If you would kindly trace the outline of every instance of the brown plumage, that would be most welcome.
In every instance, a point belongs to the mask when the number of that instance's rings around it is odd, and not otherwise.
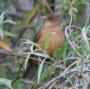
[[[62,24],[63,24],[62,20],[60,20],[60,24],[56,19],[54,19],[50,17],[46,19],[45,23],[40,30],[36,35],[35,38],[35,42],[36,40],[39,44],[41,49],[45,50],[45,48],[47,52],[50,56],[54,56],[53,55],[55,51],[58,47],[63,48],[65,38],[64,33],[62,29],[63,28]],[[34,61],[34,60],[30,60],[29,66],[28,67],[24,75],[25,79],[26,78],[32,79],[36,72],[34,72],[38,69],[37,68],[35,65],[36,62],[36,64],[38,64],[37,60],[35,63],[32,61]],[[48,41],[48,45],[46,49],[45,47],[45,42]]]
[[[63,26],[62,27],[63,22],[60,22],[60,25],[59,22],[58,23],[57,19],[54,19],[50,17],[46,19],[44,26],[42,26],[42,27],[38,33],[37,34],[35,38],[38,43],[39,43],[41,49],[42,48],[44,50],[46,50],[49,55],[50,53],[51,57],[53,55],[55,51],[58,47],[63,48],[65,38],[64,33],[62,30]],[[48,45],[46,49],[45,47],[45,44],[47,41]]]

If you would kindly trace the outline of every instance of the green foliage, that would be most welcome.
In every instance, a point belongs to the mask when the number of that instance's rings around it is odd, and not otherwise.
[[[18,79],[14,84],[14,86],[13,84],[14,89],[18,89],[19,88],[20,82]]]
[[[3,27],[5,23],[15,24],[14,25],[17,23],[9,19],[4,20],[5,16],[5,15],[4,11],[0,16],[0,37],[3,38],[4,37],[4,33]],[[5,32],[7,34],[9,32]],[[10,31],[9,34],[10,35],[11,35]]]
[[[54,54],[54,58],[57,60],[53,60],[54,64],[51,64],[51,61],[49,61],[51,65],[47,65],[47,67],[44,63],[45,60],[41,62],[38,72],[38,83],[41,84],[42,84],[52,78],[57,72],[57,67],[55,66],[59,66],[60,69],[59,74],[63,76],[66,76],[66,80],[67,82],[68,80],[74,85],[79,85],[77,82],[78,78],[80,81],[78,82],[81,82],[80,77],[78,77],[76,71],[81,74],[85,83],[84,76],[87,76],[87,78],[89,77],[86,72],[88,72],[85,70],[87,70],[85,66],[89,63],[90,55],[90,42],[89,37],[90,31],[90,25],[86,25],[83,27],[83,26],[85,22],[85,18],[83,15],[84,10],[85,10],[87,2],[88,3],[90,3],[90,0],[61,0],[65,3],[62,4],[61,2],[62,8],[62,10],[65,16],[70,19],[69,17],[71,17],[73,18],[71,22],[72,24],[73,22],[77,25],[84,28],[80,29],[78,32],[78,29],[72,30],[74,29],[69,29],[69,30],[66,35],[68,35],[67,42],[66,41],[63,48],[63,52],[61,48],[56,49],[55,53]],[[37,6],[30,11],[24,14],[24,18],[21,20],[22,19],[17,19],[18,23],[19,22],[21,23],[16,27],[17,31],[18,29],[29,28],[28,30],[32,30],[38,32],[44,23],[44,21],[45,20],[41,19],[36,23],[38,24],[31,24],[34,19],[37,19],[35,18],[37,14],[37,13],[46,15],[50,13],[51,15],[52,11],[50,7],[51,5],[56,3],[51,3],[55,1],[54,0],[50,0],[45,2],[42,0],[43,1],[37,4],[41,7],[37,7]],[[15,55],[16,58],[18,54],[20,57],[21,55],[23,59],[25,59],[24,68],[26,68],[28,63],[29,58],[30,60],[31,55],[37,56],[39,57],[50,58],[49,55],[45,54],[39,47],[38,44],[28,40],[27,41],[29,35],[32,36],[32,31],[27,31],[27,33],[29,33],[24,35],[26,35],[27,39],[24,40],[21,45],[24,45],[24,47],[22,46],[19,48],[17,49],[21,50],[17,52],[17,55]],[[3,34],[10,36],[14,36],[19,33],[16,33],[15,35],[10,32],[12,30],[11,28],[11,23],[13,24],[17,24],[10,20],[11,17],[10,16],[8,20],[6,17],[6,14],[2,13],[0,16],[0,35],[3,39]],[[7,11],[13,11],[15,10],[14,3],[10,2],[14,0],[0,0],[0,9]],[[27,88],[27,85],[24,84],[20,81],[22,80],[17,80],[14,84],[14,89],[23,89],[21,88],[25,85]],[[7,87],[11,88],[12,89],[11,85],[11,81],[6,79],[0,79],[0,82]],[[13,67],[11,68],[10,68],[15,76],[17,71],[18,73],[20,66],[20,64],[17,65],[13,63]],[[49,43],[49,39],[46,39],[45,46],[46,50],[48,47]],[[1,71],[3,71],[6,75],[6,70],[3,70],[2,66],[1,69],[2,67]],[[55,64],[58,60],[60,63],[61,64]],[[9,23],[10,23],[10,26],[4,26]],[[71,49],[69,48],[68,43],[70,44],[71,48]],[[68,56],[66,55],[70,53],[71,52],[70,56]],[[21,37],[17,39],[19,40],[23,38]],[[75,83],[72,82],[73,79],[75,80]],[[26,47],[25,51],[22,50]],[[10,59],[14,59],[13,57],[9,58]],[[76,74],[73,73],[74,69]],[[2,73],[0,73],[1,74],[4,76],[4,74]],[[13,75],[9,75],[9,76],[13,76]],[[80,83],[81,85],[84,83]],[[18,42],[19,41],[15,42],[18,43]],[[7,59],[7,57],[4,58]],[[26,60],[25,58],[23,57],[26,57]],[[21,73],[20,71],[19,75]],[[67,77],[67,74],[69,76]],[[75,76],[75,77],[72,76],[76,75]],[[54,6],[57,7],[56,5]],[[26,31],[24,32],[25,33],[26,33]],[[80,55],[77,54],[79,53]],[[87,88],[82,88],[85,89]],[[49,5],[48,3],[49,1]],[[10,28],[11,30],[9,30]],[[28,44],[28,48],[27,46]],[[36,46],[36,50],[35,48]],[[45,63],[47,63],[46,61]],[[69,79],[68,78],[69,77],[70,77]],[[4,30],[5,29],[7,30]],[[10,31],[7,31],[8,30]],[[21,31],[20,32],[21,34]],[[72,59],[69,59],[70,58]]]
[[[17,29],[20,28],[18,29],[22,28],[29,27],[32,26],[30,24],[35,17],[36,16],[36,12],[38,8],[36,5],[36,7],[29,11],[25,13],[24,14],[22,22],[21,20],[17,28]]]
[[[0,9],[1,9],[5,11],[11,11],[9,12],[14,11],[15,11],[14,0],[0,0]]]
[[[86,7],[85,3],[82,2],[82,0],[77,1],[79,0],[64,0],[64,3],[62,5],[62,9],[63,13],[67,16],[72,14],[73,18],[76,19],[77,14],[80,14],[81,15],[85,9],[85,5]]]
[[[57,48],[55,51],[54,56],[56,59],[60,60],[62,57],[62,49],[61,48]]]
[[[68,45],[67,40],[64,44],[62,56],[63,59],[66,58],[67,55],[70,50],[69,46]]]
[[[40,79],[40,83],[41,83],[46,80],[51,78],[51,77],[55,75],[56,71],[57,68],[53,65],[49,65],[51,66],[45,66],[45,68],[41,75]]]
[[[0,85],[3,85],[10,89],[13,89],[11,85],[11,81],[7,79],[1,78],[0,77],[0,82],[1,84]]]
[[[50,39],[49,41],[49,38],[47,38],[44,43],[45,47],[45,50],[48,49]]]
[[[44,24],[44,22],[45,22],[43,18],[40,18],[36,24],[35,27],[35,35],[38,31],[39,33],[39,31]]]
[[[45,59],[40,63],[38,71],[38,80],[37,78],[38,85],[40,83],[40,79],[43,68],[44,64],[46,59]]]
[[[90,0],[82,0],[83,3],[89,3],[90,5]]]
[[[63,48],[64,49],[58,48],[55,50],[54,55],[55,59],[60,60],[66,58],[67,54],[69,49],[68,44],[69,43],[65,42]]]

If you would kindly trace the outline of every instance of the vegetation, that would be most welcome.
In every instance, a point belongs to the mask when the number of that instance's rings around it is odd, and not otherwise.
[[[89,19],[90,11],[90,1],[88,0],[0,0],[0,89],[90,89],[90,82],[89,78],[90,74],[90,17]],[[60,30],[60,35],[58,30]]]

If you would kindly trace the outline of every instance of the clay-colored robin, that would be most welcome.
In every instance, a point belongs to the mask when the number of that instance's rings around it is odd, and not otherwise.
[[[59,47],[63,49],[64,42],[65,38],[64,33],[62,29],[63,28],[62,23],[63,23],[61,19],[60,25],[58,21],[56,21],[58,20],[51,17],[48,17],[45,22],[45,24],[41,27],[40,31],[36,34],[35,39],[38,43],[41,49],[45,51],[45,49],[47,53],[51,56],[53,56],[54,53],[57,48]],[[30,62],[26,72],[25,71],[24,77],[27,78],[31,79],[35,74],[36,69],[37,71],[37,66],[36,68],[35,63],[31,62],[33,61],[35,60],[30,61]],[[47,43],[47,47],[46,48],[45,43]],[[37,60],[36,63],[38,64]],[[33,71],[34,69],[34,73]]]
[[[45,51],[46,49],[46,51],[49,55],[53,56],[53,55],[55,51],[58,47],[63,48],[65,38],[64,33],[62,29],[63,29],[63,22],[62,21],[64,20],[61,20],[60,24],[59,21],[56,21],[58,20],[52,17],[48,17],[45,22],[45,23],[37,34],[35,38],[35,40],[39,43],[40,47],[41,48]]]

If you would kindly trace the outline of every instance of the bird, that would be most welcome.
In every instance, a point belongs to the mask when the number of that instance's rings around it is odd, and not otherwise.
[[[48,16],[45,20],[45,23],[44,24],[36,34],[34,38],[34,41],[38,43],[41,50],[42,49],[44,51],[46,51],[49,55],[53,57],[54,53],[57,48],[61,48],[63,50],[64,45],[65,37],[63,29],[63,22],[61,21],[64,21],[60,19],[60,23],[58,22],[56,18],[52,16]],[[37,60],[30,60],[28,64],[29,64],[25,73],[24,74],[24,78],[26,78],[30,80],[32,80],[32,79],[35,74],[37,70],[37,66],[39,62],[40,61],[36,61],[38,60],[36,57]],[[45,45],[45,41],[47,44],[47,48]]]
[[[61,17],[60,18],[60,23],[59,20],[58,22],[56,18],[52,16],[48,16],[46,19],[44,24],[39,31],[39,33],[38,31],[35,37],[35,41],[39,44],[39,46],[42,50],[47,52],[50,56],[53,56],[56,49],[59,48],[63,49],[64,44],[65,40],[65,37],[63,29],[63,21]]]

